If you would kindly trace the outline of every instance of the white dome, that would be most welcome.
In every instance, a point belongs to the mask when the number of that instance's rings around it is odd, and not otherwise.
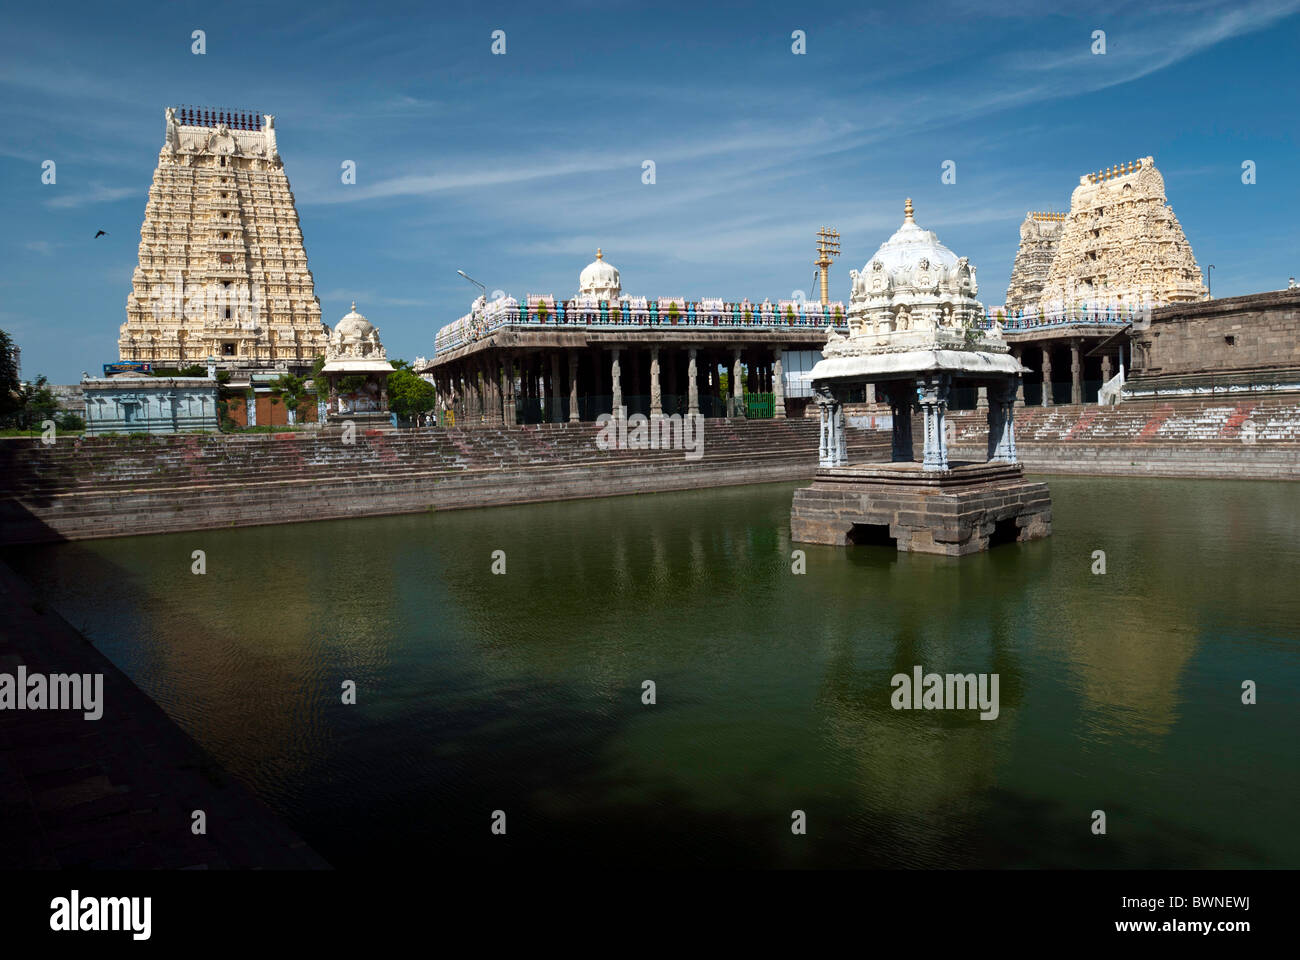
[[[336,339],[366,338],[376,328],[362,315],[357,312],[355,303],[353,301],[351,311],[341,319],[335,328],[334,332]]]
[[[581,271],[579,283],[579,295],[589,295],[605,300],[617,300],[621,292],[621,283],[619,270],[604,260],[602,251],[598,248],[595,260]]]
[[[914,222],[910,197],[905,204],[905,218],[902,225],[877,251],[864,267],[864,274],[875,270],[874,263],[878,261],[892,274],[895,284],[908,282],[914,270],[924,262],[927,266],[936,265],[946,271],[958,265],[958,257],[940,242],[934,232],[921,228]]]
[[[890,302],[905,301],[911,303],[951,302],[954,297],[972,300],[976,293],[975,269],[966,258],[960,258],[940,242],[934,232],[923,229],[914,222],[910,197],[905,203],[905,219],[901,226],[877,251],[860,272],[852,272],[853,288],[851,302],[877,306]]]

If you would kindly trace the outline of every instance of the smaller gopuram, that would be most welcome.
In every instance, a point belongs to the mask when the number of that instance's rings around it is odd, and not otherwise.
[[[387,359],[376,328],[362,315],[357,312],[353,301],[351,311],[338,322],[329,339],[322,374],[328,382],[327,413],[329,417],[372,425],[385,425],[390,422],[386,385],[393,368]]]
[[[810,374],[821,417],[820,463],[812,486],[795,491],[791,519],[792,540],[836,545],[893,542],[898,550],[961,556],[1003,541],[1039,539],[1050,534],[1051,506],[1047,484],[1026,482],[1016,453],[1013,410],[1022,375],[1029,371],[1010,355],[997,322],[983,329],[984,308],[976,299],[975,267],[939,243],[935,234],[916,225],[909,197],[902,226],[853,277],[847,338],[830,329],[823,355]],[[890,405],[892,416],[892,460],[888,463],[848,463],[844,405],[851,388],[874,384],[877,397]],[[982,463],[948,462],[945,413],[951,389],[957,384],[977,387],[989,414],[987,461]],[[913,460],[912,416],[919,409],[923,425],[923,459]]]
[[[1030,211],[1020,228],[1020,242],[1014,262],[1005,300],[1006,316],[1013,316],[1037,310],[1042,291],[1047,281],[1067,217],[1064,213]]]

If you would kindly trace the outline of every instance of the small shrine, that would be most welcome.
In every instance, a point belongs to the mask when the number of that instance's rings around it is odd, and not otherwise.
[[[809,375],[821,419],[819,466],[813,485],[795,492],[790,525],[794,541],[833,544],[894,542],[898,550],[957,555],[979,552],[1000,541],[1037,539],[1050,534],[1050,495],[1046,484],[1026,482],[1016,453],[1013,410],[1021,377],[1029,370],[1010,354],[998,324],[984,329],[974,266],[938,242],[936,235],[917,226],[909,197],[902,226],[879,249],[861,272],[853,270],[848,337],[828,327],[826,347]],[[891,463],[848,463],[844,405],[851,389],[869,384],[890,407],[893,433]],[[977,386],[987,403],[989,431],[986,462],[950,463],[945,413],[954,384]],[[914,461],[913,414],[921,413],[922,458]]]
[[[342,318],[329,336],[322,374],[328,382],[327,414],[331,418],[381,425],[390,423],[386,385],[393,368],[387,359],[376,328],[362,315],[357,312],[354,301],[351,311]]]

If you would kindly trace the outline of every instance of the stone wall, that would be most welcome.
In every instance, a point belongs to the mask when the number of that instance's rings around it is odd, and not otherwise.
[[[1222,384],[1255,382],[1270,372],[1289,380],[1300,365],[1300,288],[1196,303],[1177,304],[1153,311],[1149,326],[1132,330],[1133,364],[1127,393],[1163,385],[1173,387],[1172,378],[1214,378]]]
[[[811,419],[786,421],[706,421],[701,457],[692,460],[682,450],[603,450],[597,445],[598,425],[586,424],[525,428],[358,433],[355,444],[345,444],[338,433],[63,440],[49,448],[23,438],[0,441],[0,543],[38,542],[416,512],[812,478],[817,468],[819,422]],[[888,435],[849,430],[849,453],[860,461],[888,458]]]

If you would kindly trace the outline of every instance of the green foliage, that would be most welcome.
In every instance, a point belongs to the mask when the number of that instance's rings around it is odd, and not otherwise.
[[[35,381],[21,385],[18,392],[18,408],[9,418],[10,424],[22,429],[28,429],[38,426],[45,420],[52,420],[58,412],[57,400],[47,385],[47,378],[40,374]]]
[[[272,402],[281,401],[289,411],[296,412],[304,401],[307,395],[305,378],[294,375],[286,372],[271,384],[272,396]]]
[[[337,381],[337,388],[340,394],[352,394],[362,389],[365,385],[368,378],[364,375],[356,374],[354,375],[344,376]]]
[[[389,376],[387,384],[389,403],[389,409],[400,417],[410,417],[433,410],[436,400],[436,392],[433,386],[411,371],[409,365],[404,361],[398,361],[394,363],[396,369]]]
[[[14,346],[7,332],[0,330],[0,423],[8,423],[10,419],[21,407],[21,388],[19,383],[17,365],[14,353]]]

